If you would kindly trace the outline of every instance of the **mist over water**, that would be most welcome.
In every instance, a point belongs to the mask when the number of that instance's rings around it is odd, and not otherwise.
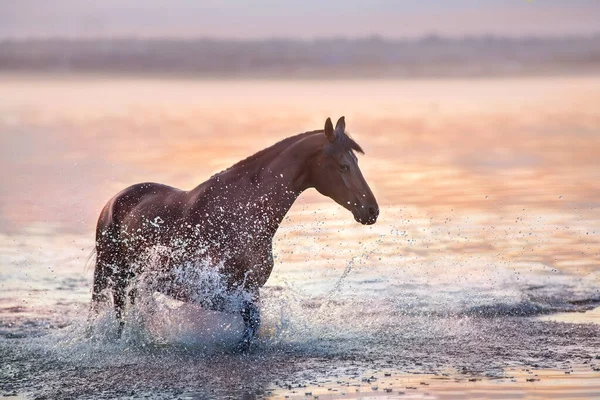
[[[383,396],[387,378],[395,394],[411,385],[390,381],[396,374],[414,373],[511,380],[511,368],[548,368],[562,372],[587,367],[583,380],[597,390],[598,325],[545,321],[538,316],[591,309],[599,303],[600,224],[596,159],[599,153],[596,79],[569,80],[441,81],[330,84],[301,82],[259,83],[178,82],[73,80],[58,84],[41,79],[0,100],[0,121],[3,145],[0,166],[11,173],[2,179],[5,190],[0,195],[0,393],[59,398],[169,397],[212,398],[249,395],[302,396],[320,384],[341,390],[348,381],[366,385],[371,392]],[[115,340],[116,325],[109,303],[96,319],[87,321],[93,268],[84,268],[94,244],[93,228],[99,210],[114,193],[134,182],[156,181],[188,189],[235,162],[287,136],[321,127],[325,118],[346,115],[349,133],[367,150],[359,163],[382,208],[375,226],[356,225],[350,213],[314,193],[304,193],[284,221],[274,241],[275,269],[261,293],[262,325],[257,346],[246,356],[232,351],[242,331],[239,316],[205,311],[200,305],[180,303],[148,290],[144,299],[129,309],[122,340]],[[197,270],[182,267],[182,275],[199,294],[222,295],[216,266],[200,262]],[[353,98],[352,93],[366,93],[366,86],[380,90],[366,97]],[[332,93],[326,100],[313,96],[317,90]],[[161,258],[148,257],[150,267]]]

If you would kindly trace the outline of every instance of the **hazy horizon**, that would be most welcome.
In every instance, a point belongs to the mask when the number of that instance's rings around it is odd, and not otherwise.
[[[429,0],[416,3],[411,2],[383,0],[368,2],[355,0],[326,2],[293,0],[283,3],[271,0],[259,2],[239,1],[225,3],[212,1],[190,2],[183,0],[170,1],[167,8],[158,0],[109,0],[99,3],[85,3],[74,0],[61,0],[50,3],[41,3],[30,0],[7,0],[0,5],[0,39],[18,39],[60,37],[65,38],[101,38],[124,37],[156,38],[160,37],[181,38],[263,39],[270,38],[307,39],[341,37],[352,38],[370,36],[380,36],[393,39],[438,35],[448,37],[479,36],[491,35],[508,37],[593,35],[600,33],[597,18],[600,14],[600,2],[589,0],[576,0],[568,2],[556,0],[514,0],[509,2],[498,0],[458,0],[440,3]]]
[[[563,39],[483,38],[465,39],[425,38],[413,40],[388,40],[376,38],[302,41],[298,40],[243,41],[178,39],[58,39],[7,41],[0,40],[0,72],[54,72],[58,73],[147,74],[176,76],[258,78],[360,78],[513,76],[598,74],[600,70],[600,35],[591,37]]]

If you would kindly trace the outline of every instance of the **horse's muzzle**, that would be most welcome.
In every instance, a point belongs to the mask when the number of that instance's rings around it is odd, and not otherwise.
[[[374,224],[377,220],[379,213],[379,208],[376,204],[371,206],[368,206],[357,208],[353,214],[356,221],[364,225],[370,225]]]

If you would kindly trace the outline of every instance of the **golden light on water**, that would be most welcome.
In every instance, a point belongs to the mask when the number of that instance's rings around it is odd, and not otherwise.
[[[387,318],[398,317],[401,324],[411,323],[413,307],[424,313],[475,308],[487,301],[500,308],[505,300],[516,307],[532,298],[568,289],[567,301],[578,302],[580,291],[587,300],[600,280],[597,267],[600,262],[600,108],[600,79],[595,77],[561,78],[552,77],[466,80],[457,79],[373,81],[202,81],[87,77],[0,76],[0,86],[12,96],[0,96],[0,168],[3,172],[0,196],[0,246],[5,266],[9,266],[12,289],[0,298],[7,306],[1,316],[11,319],[53,315],[57,303],[66,310],[59,318],[76,318],[78,304],[89,301],[89,284],[80,272],[93,245],[93,231],[100,209],[115,193],[134,183],[152,180],[188,190],[234,163],[286,137],[322,127],[326,117],[346,116],[348,130],[367,152],[358,162],[382,209],[377,224],[367,227],[355,223],[350,213],[313,191],[304,192],[284,221],[274,241],[275,268],[264,290],[267,305],[277,312],[279,296],[300,296],[299,326],[306,319],[325,333],[352,328],[363,335],[361,317],[379,329],[387,328]],[[563,382],[559,378],[572,369],[516,369],[503,364],[502,378],[470,381],[454,369],[449,376],[403,373],[397,364],[391,376],[379,376],[377,389],[348,373],[340,378],[345,384],[326,382],[306,389],[323,398],[351,387],[350,395],[414,393],[432,393],[435,399],[459,395],[519,393],[524,398],[564,394],[576,385],[589,385],[591,393],[599,387],[593,369],[577,370]],[[439,333],[444,339],[460,337],[459,348],[468,354],[478,349],[468,340],[479,334],[476,318],[419,317],[412,328],[396,327],[409,336],[425,334],[433,346]],[[408,294],[401,305],[382,293],[380,309],[362,308],[365,295],[382,289]],[[328,297],[349,270],[344,296],[355,295],[348,304],[315,301]],[[571,322],[596,322],[598,312],[575,318],[559,314],[555,319]],[[268,332],[278,332],[279,318],[265,318]],[[30,284],[29,274],[43,269],[39,279]],[[484,323],[503,325],[503,318],[493,317]],[[272,396],[297,395],[276,389]],[[63,284],[73,276],[80,277],[70,285]],[[60,289],[47,290],[50,281]],[[27,301],[22,306],[20,296],[25,293]],[[476,340],[494,340],[484,335]],[[301,298],[303,287],[310,292]],[[552,336],[555,344],[563,337]],[[583,390],[580,398],[591,397]]]
[[[156,181],[189,189],[237,161],[288,136],[321,127],[326,116],[346,115],[350,132],[368,152],[359,162],[382,206],[381,224],[393,226],[401,213],[392,210],[412,207],[419,213],[442,220],[444,216],[457,215],[462,219],[485,214],[488,221],[470,226],[470,245],[497,240],[499,226],[524,240],[534,234],[540,248],[531,255],[533,259],[559,265],[567,262],[591,266],[598,261],[598,203],[600,183],[597,161],[600,156],[600,113],[597,108],[600,84],[597,78],[543,78],[465,81],[313,82],[309,81],[285,82],[242,81],[238,82],[77,79],[22,79],[4,76],[2,86],[15,95],[0,100],[4,146],[3,169],[14,173],[5,174],[0,202],[3,228],[19,232],[40,223],[66,231],[92,231],[99,209],[117,191],[139,181]],[[306,192],[299,204],[308,202],[318,208],[337,208],[318,194]],[[352,220],[342,212],[338,218]],[[503,251],[506,258],[512,251]]]
[[[37,206],[46,219],[73,228],[72,214],[59,211],[62,205],[88,198],[80,214],[89,230],[99,205],[121,187],[144,180],[157,181],[188,189],[229,165],[281,139],[300,132],[320,128],[327,116],[347,115],[349,130],[368,152],[359,162],[384,205],[413,205],[429,209],[437,207],[486,209],[490,207],[522,206],[531,211],[543,208],[588,214],[600,194],[596,164],[600,150],[598,99],[598,78],[544,78],[464,81],[458,80],[421,81],[295,82],[242,81],[234,82],[121,79],[22,79],[4,76],[1,85],[14,95],[0,99],[1,121],[5,145],[2,166],[7,173],[2,199],[4,224],[17,229],[26,227],[20,220],[41,218],[28,212],[19,212],[19,204],[29,201],[32,187],[46,200]]]

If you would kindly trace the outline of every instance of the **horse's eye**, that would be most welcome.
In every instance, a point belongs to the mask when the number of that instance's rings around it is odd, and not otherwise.
[[[350,169],[348,165],[344,164],[340,164],[339,167],[340,171],[345,172],[349,171],[349,169]]]

